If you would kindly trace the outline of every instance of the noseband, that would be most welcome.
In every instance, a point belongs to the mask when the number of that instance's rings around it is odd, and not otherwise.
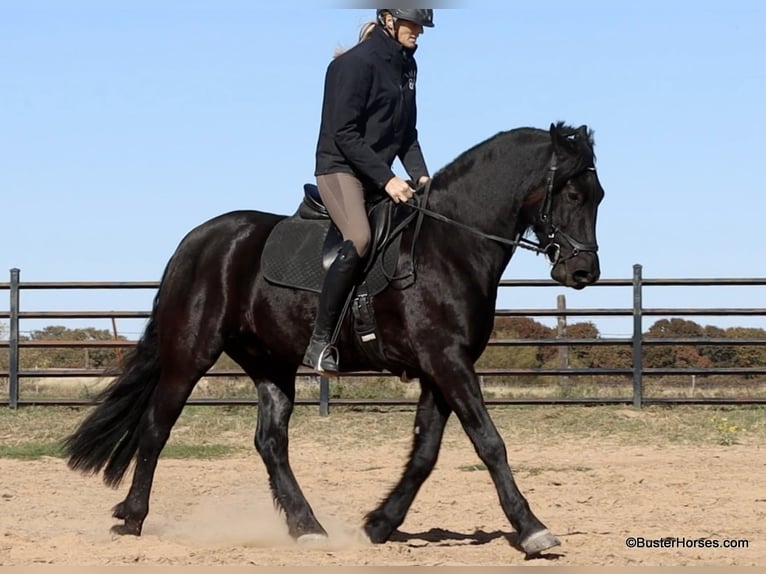
[[[549,240],[544,245],[539,242],[523,238],[519,232],[513,240],[495,235],[485,233],[475,228],[456,221],[413,202],[406,202],[402,204],[420,213],[417,229],[419,230],[423,215],[449,224],[484,238],[512,247],[512,255],[518,247],[540,254],[544,254],[551,266],[575,257],[584,252],[598,253],[598,246],[594,243],[585,243],[577,240],[559,228],[552,220],[552,214],[555,176],[558,169],[556,152],[553,152],[547,178],[545,197],[538,218],[545,228],[545,234]],[[565,258],[561,258],[561,238],[570,246],[571,251]],[[430,193],[431,179],[425,185],[422,204],[426,205]],[[587,171],[596,172],[595,167],[587,167]]]

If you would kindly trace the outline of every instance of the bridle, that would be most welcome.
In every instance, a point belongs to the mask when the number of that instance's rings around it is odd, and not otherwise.
[[[517,235],[516,240],[520,242],[519,246],[532,250],[538,253],[543,253],[552,266],[575,257],[584,252],[598,253],[598,245],[594,243],[585,243],[575,239],[569,234],[562,230],[553,222],[552,213],[552,201],[554,193],[554,187],[555,177],[558,170],[557,157],[553,151],[547,179],[546,191],[539,215],[539,220],[544,226],[548,241],[544,246],[537,242],[528,240]],[[571,249],[568,256],[561,259],[561,246],[557,238],[564,239],[569,245]],[[597,170],[591,165],[583,170],[593,172]],[[530,246],[525,247],[522,242]]]
[[[512,247],[512,255],[518,247],[539,254],[543,254],[552,266],[574,257],[584,252],[597,253],[598,244],[581,242],[559,228],[553,221],[553,200],[555,179],[558,168],[558,159],[553,151],[547,177],[545,194],[538,217],[545,229],[545,234],[549,241],[544,244],[525,238],[519,232],[514,239],[510,239],[495,235],[486,233],[433,211],[414,202],[406,202],[402,204],[421,213],[416,226],[416,236],[419,230],[423,215],[449,224],[484,238]],[[422,204],[426,206],[430,193],[431,182],[430,178],[423,188]],[[570,253],[565,257],[561,258],[561,238],[571,247]],[[587,167],[584,171],[596,171],[595,167]]]

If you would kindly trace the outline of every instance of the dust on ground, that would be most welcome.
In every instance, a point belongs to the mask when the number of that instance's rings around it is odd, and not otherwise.
[[[125,497],[129,480],[115,492],[96,479],[69,471],[62,459],[47,458],[31,461],[0,459],[0,565],[116,565],[120,564],[321,566],[344,565],[461,565],[486,566],[517,565],[728,565],[751,566],[766,564],[766,458],[760,445],[621,445],[608,440],[556,437],[549,446],[508,444],[509,458],[518,483],[538,517],[561,539],[562,545],[531,561],[513,546],[515,536],[500,508],[492,482],[465,436],[451,428],[436,468],[418,495],[403,525],[388,544],[371,545],[359,533],[364,514],[373,509],[399,476],[408,453],[409,437],[396,437],[353,448],[334,448],[306,431],[291,441],[291,462],[304,492],[330,535],[323,544],[304,546],[291,541],[284,521],[272,504],[265,470],[256,453],[217,460],[160,460],[143,537],[110,537],[111,507]],[[626,538],[679,539],[684,548],[628,548]],[[726,540],[747,540],[748,548],[725,548]]]

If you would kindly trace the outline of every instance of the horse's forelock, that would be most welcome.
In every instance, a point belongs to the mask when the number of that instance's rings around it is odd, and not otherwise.
[[[563,138],[571,139],[575,145],[577,151],[583,161],[591,160],[595,163],[596,156],[594,151],[595,143],[593,130],[584,125],[576,128],[561,121],[556,123],[555,128]]]

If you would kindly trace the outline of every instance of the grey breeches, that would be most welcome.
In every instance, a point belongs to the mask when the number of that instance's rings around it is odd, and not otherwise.
[[[317,176],[317,184],[320,196],[332,220],[340,231],[344,239],[352,241],[359,256],[364,256],[369,248],[371,233],[365,207],[364,192],[362,184],[355,176],[345,173],[334,173],[330,174]]]

